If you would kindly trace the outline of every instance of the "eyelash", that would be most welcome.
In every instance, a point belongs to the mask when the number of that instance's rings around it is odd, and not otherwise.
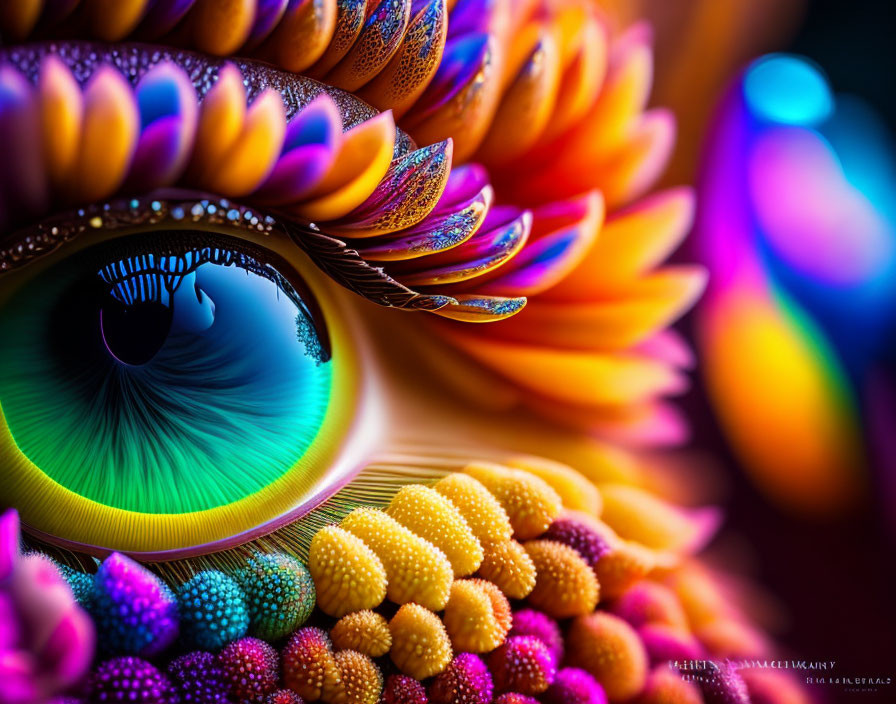
[[[228,231],[239,231],[254,238],[270,236],[274,232],[284,233],[299,248],[306,252],[315,264],[339,283],[370,300],[392,307],[426,310],[437,309],[445,304],[446,296],[417,293],[399,283],[380,268],[371,265],[342,241],[326,235],[313,225],[300,225],[224,199],[168,199],[154,196],[149,198],[120,199],[58,215],[11,235],[0,251],[0,275],[23,267],[40,257],[53,252],[72,240],[98,230],[119,230],[167,224],[175,228],[184,224],[224,228]]]

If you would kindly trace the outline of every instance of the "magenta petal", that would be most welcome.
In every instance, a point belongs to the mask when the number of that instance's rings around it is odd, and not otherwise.
[[[279,159],[265,182],[252,197],[261,204],[280,205],[296,202],[312,191],[326,174],[332,164],[334,153],[327,145],[314,144],[296,148]]]
[[[255,19],[245,46],[250,47],[256,46],[272,32],[286,11],[291,0],[256,0]],[[292,4],[300,4],[296,0],[292,0]]]
[[[6,704],[28,704],[39,700],[40,696],[35,675],[36,664],[30,654],[23,651],[0,652],[0,700]]]
[[[146,38],[155,38],[167,33],[186,15],[196,0],[155,0],[151,5],[146,15],[139,26],[139,36]]]
[[[49,670],[48,675],[53,678],[53,689],[64,689],[80,680],[89,667],[93,657],[95,635],[92,622],[86,613],[77,608],[73,609],[61,619],[52,632],[39,655],[44,669]]]
[[[8,509],[0,518],[0,581],[7,579],[11,576],[19,553],[19,545],[20,525],[18,512],[14,509]]]
[[[127,189],[135,191],[145,191],[169,185],[176,179],[183,161],[183,142],[181,138],[182,120],[177,116],[169,116],[155,122],[144,130],[139,139],[127,183]]]
[[[456,204],[467,202],[476,197],[489,183],[488,175],[484,167],[478,164],[467,164],[453,168],[449,177],[444,191],[433,213],[455,209]]]

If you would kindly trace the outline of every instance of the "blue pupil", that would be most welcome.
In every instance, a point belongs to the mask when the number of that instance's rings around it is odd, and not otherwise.
[[[329,404],[333,367],[304,298],[282,274],[264,261],[216,237],[215,244],[176,250],[154,248],[150,239],[128,247],[127,256],[120,255],[122,241],[92,249],[60,262],[25,285],[0,310],[0,403],[11,434],[22,453],[54,480],[83,497],[117,508],[150,513],[183,513],[229,504],[261,490],[295,466],[312,447]]]

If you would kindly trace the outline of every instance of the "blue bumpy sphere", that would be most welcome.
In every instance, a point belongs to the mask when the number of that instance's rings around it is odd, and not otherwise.
[[[234,579],[216,570],[207,570],[197,574],[177,589],[177,595],[183,633],[193,643],[203,649],[216,651],[231,642],[244,636],[249,626],[249,615],[246,598],[243,591]]]
[[[271,641],[285,637],[305,622],[315,606],[316,594],[314,583],[306,567],[296,559],[284,554],[255,554],[238,574],[239,581],[247,597],[251,626],[251,635]]]

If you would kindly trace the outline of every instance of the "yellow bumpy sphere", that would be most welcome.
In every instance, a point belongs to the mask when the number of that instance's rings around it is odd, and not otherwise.
[[[481,545],[461,514],[450,501],[432,488],[421,485],[408,485],[399,490],[386,510],[387,514],[404,526],[440,549],[445,554],[452,566],[455,578],[470,575],[478,569],[483,557]]]
[[[341,673],[344,695],[344,699],[336,704],[377,704],[383,689],[383,679],[382,674],[376,664],[367,655],[351,650],[343,650],[335,654],[336,663]]]
[[[466,466],[463,471],[482,483],[497,499],[508,515],[516,539],[523,540],[534,538],[542,534],[559,514],[562,507],[561,499],[555,490],[544,480],[528,472],[491,463],[477,462]]]
[[[528,456],[513,457],[506,462],[509,466],[529,472],[539,477],[545,481],[557,492],[566,508],[581,511],[594,516],[600,516],[603,502],[597,487],[583,475],[567,465],[544,458]]]
[[[478,573],[481,577],[496,585],[506,596],[512,599],[522,599],[529,595],[536,583],[536,570],[532,559],[520,543],[511,539],[488,541],[483,542],[484,557]]]
[[[390,600],[399,604],[414,602],[434,611],[443,609],[447,601],[453,577],[453,571],[448,560],[440,550],[399,523],[382,511],[368,508],[358,508],[352,512],[341,521],[341,527],[364,541],[382,561],[387,577],[387,595]]]
[[[449,500],[459,511],[476,537],[481,540],[509,540],[513,534],[509,518],[500,503],[483,485],[468,474],[454,473],[444,477],[433,485],[434,489]]]
[[[309,553],[309,570],[315,583],[318,607],[330,616],[339,617],[352,612],[376,607],[384,600],[386,593],[386,572],[380,559],[360,538],[336,526],[329,526],[320,530],[312,540]]]
[[[391,647],[392,639],[387,620],[381,615],[371,610],[363,610],[346,615],[337,622],[330,631],[330,637],[336,650],[353,650],[372,657],[379,657],[386,654]]]
[[[512,625],[512,611],[507,599],[496,585],[482,579],[458,580],[453,583],[448,603],[445,608],[443,621],[455,651],[481,653],[490,652],[502,644]]]
[[[574,549],[560,543],[548,540],[538,540],[525,543],[524,547],[534,563],[537,575],[535,586],[527,599],[530,603],[554,618],[560,619],[591,613],[594,609],[599,599],[599,584],[593,571],[578,553]]]
[[[585,669],[601,684],[612,701],[629,699],[640,693],[645,685],[648,668],[647,654],[641,641],[632,627],[620,618],[604,612],[598,611],[586,616],[577,617],[569,627],[566,640],[567,661],[571,666]]]
[[[409,603],[402,606],[393,617],[389,624],[393,643],[390,656],[395,665],[404,673],[418,680],[433,676],[443,671],[451,661],[452,651],[450,639],[441,621],[437,615],[417,604]]]

